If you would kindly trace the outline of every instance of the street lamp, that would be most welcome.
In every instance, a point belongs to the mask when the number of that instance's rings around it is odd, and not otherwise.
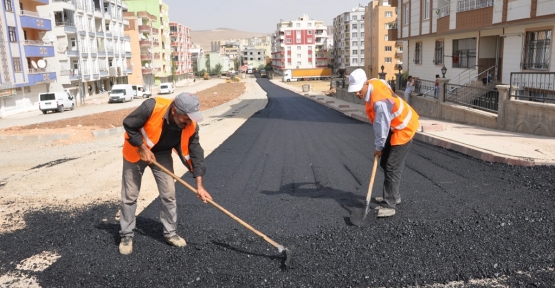
[[[445,75],[447,71],[447,67],[446,69],[445,64],[441,69],[441,73],[443,74],[443,78],[445,78]]]
[[[398,64],[397,68],[399,73],[400,75],[401,73],[402,68],[403,68],[401,64]]]
[[[383,66],[385,65],[381,65],[381,67],[380,67],[383,74],[383,72],[385,67]]]

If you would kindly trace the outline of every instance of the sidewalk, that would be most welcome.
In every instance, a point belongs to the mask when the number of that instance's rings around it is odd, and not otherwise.
[[[421,128],[414,139],[427,143],[465,154],[484,161],[526,166],[543,165],[555,165],[555,138],[493,129],[470,125],[456,123],[424,117],[420,117]],[[275,84],[304,96],[355,119],[368,123],[364,105],[356,104],[332,97],[326,96],[316,91],[304,92],[298,88],[286,84],[278,80],[270,80]]]

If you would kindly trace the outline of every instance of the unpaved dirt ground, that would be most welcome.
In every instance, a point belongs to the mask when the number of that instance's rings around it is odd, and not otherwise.
[[[284,82],[285,84],[302,89],[302,85],[308,84],[312,85],[311,86],[312,91],[318,92],[322,92],[327,91],[330,89],[330,81],[328,80],[319,80],[317,81],[304,81],[288,82]]]
[[[48,209],[65,210],[101,203],[112,203],[118,199],[121,176],[120,150],[122,145],[121,134],[100,139],[94,137],[91,131],[120,127],[124,118],[135,108],[131,108],[94,114],[45,123],[4,129],[0,131],[2,136],[13,136],[66,134],[67,138],[55,140],[26,140],[0,139],[0,144],[4,147],[0,154],[0,234],[25,227],[25,214],[32,211]],[[215,107],[235,99],[244,93],[246,88],[245,83],[223,83],[197,93],[201,102],[201,111]],[[141,192],[141,199],[148,199],[158,191],[145,185]],[[151,203],[142,200],[139,209]]]

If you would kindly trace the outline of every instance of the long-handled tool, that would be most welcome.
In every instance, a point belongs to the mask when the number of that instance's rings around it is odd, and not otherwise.
[[[355,208],[352,212],[350,216],[350,220],[353,225],[358,226],[362,226],[367,215],[369,211],[369,206],[371,198],[374,183],[379,157],[375,155],[372,173],[370,182],[366,198],[365,208],[363,209],[359,208]]]
[[[277,248],[279,252],[284,256],[284,260],[283,264],[286,268],[290,268],[292,263],[292,251],[289,249],[271,239],[267,236],[254,228],[239,218],[210,199],[206,199],[206,201],[230,217],[234,220],[238,222],[249,230],[257,235],[262,238],[273,246]],[[185,186],[190,190],[196,194],[198,194],[197,190],[163,166],[155,161],[152,162],[152,163],[166,173]]]

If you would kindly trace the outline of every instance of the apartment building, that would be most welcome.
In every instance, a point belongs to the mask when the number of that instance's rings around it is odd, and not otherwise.
[[[425,79],[432,80],[436,74],[442,75],[442,68],[444,68],[446,78],[451,78],[450,83],[465,84],[470,78],[481,79],[483,75],[489,75],[495,83],[510,84],[512,72],[546,72],[555,70],[554,60],[555,54],[553,47],[553,31],[555,27],[555,3],[551,0],[465,0],[453,1],[409,0],[390,0],[391,5],[398,8],[397,29],[390,30],[390,40],[406,40],[403,59],[404,69],[409,70],[412,75]],[[553,82],[548,89],[553,90]],[[468,74],[471,77],[461,77]],[[391,39],[392,35],[398,39]]]
[[[259,69],[263,69],[266,65],[266,58],[267,54],[265,49],[259,49],[252,47],[245,47],[241,52],[241,61],[242,65],[246,65],[253,68]]]
[[[140,42],[141,51],[145,50],[153,55],[151,60],[142,61],[143,75],[147,75],[142,78],[148,79],[152,74],[154,85],[158,85],[163,82],[167,82],[171,81],[172,71],[172,57],[170,31],[168,13],[168,5],[159,0],[124,0],[127,3],[129,12],[135,12],[137,16],[141,13],[144,25],[146,16],[145,12],[152,16],[150,19],[150,33],[148,33],[147,28],[143,27],[144,28]],[[149,80],[144,85],[150,85]]]
[[[84,99],[88,96],[110,90],[112,85],[123,83],[127,83],[127,75],[128,71],[127,59],[131,58],[130,39],[124,35],[124,27],[129,23],[123,19],[123,13],[128,7],[120,0],[101,1],[69,0],[67,1],[54,1],[45,9],[44,13],[51,13],[54,24],[53,31],[56,37],[55,41],[57,52],[54,60],[59,73],[57,82],[76,96],[78,104],[83,103]]]
[[[54,43],[55,37],[51,30],[53,25],[48,12],[41,11],[40,7],[45,7],[50,4],[50,0],[21,0],[17,2],[6,0],[1,4],[0,39],[0,118],[32,110],[37,109],[38,93],[52,90],[51,85],[58,79],[53,58],[55,54]]]
[[[155,57],[160,59],[160,55],[152,53],[153,51],[153,43],[151,35],[157,33],[159,33],[157,29],[153,27],[152,23],[158,20],[156,17],[146,11],[139,11],[135,12],[124,12],[123,14],[124,20],[128,21],[129,25],[125,27],[124,32],[126,36],[130,38],[130,42],[131,58],[127,58],[127,66],[131,71],[128,75],[128,84],[144,85],[150,88],[154,85],[154,74],[153,61]]]
[[[398,65],[402,65],[403,48],[402,41],[391,41],[389,38],[389,28],[396,28],[396,9],[390,5],[388,0],[375,0],[369,2],[366,7],[365,18],[365,32],[366,38],[364,51],[368,51],[365,60],[364,66],[368,77],[377,78],[382,71],[381,67],[384,67],[383,73],[386,73],[386,80],[390,80],[398,70]]]
[[[288,21],[281,20],[277,25],[277,29],[272,36],[272,48],[271,52],[272,66],[274,71],[281,74],[285,69],[299,69],[306,68],[327,67],[327,58],[322,56],[320,52],[324,50],[323,47],[327,34],[327,28],[323,23],[323,21],[311,19],[308,15],[304,14],[296,20]]]
[[[173,81],[179,81],[185,79],[191,78],[189,74],[193,72],[192,68],[191,55],[191,51],[190,51],[192,42],[191,41],[190,28],[178,23],[174,22],[170,22],[170,34],[171,42],[170,42],[172,53],[172,69]]]
[[[348,12],[344,12],[333,19],[334,41],[334,56],[335,60],[334,65],[334,70],[343,69],[350,71],[355,69],[364,67],[365,59],[365,20],[364,16],[366,11],[366,6],[360,5]]]

